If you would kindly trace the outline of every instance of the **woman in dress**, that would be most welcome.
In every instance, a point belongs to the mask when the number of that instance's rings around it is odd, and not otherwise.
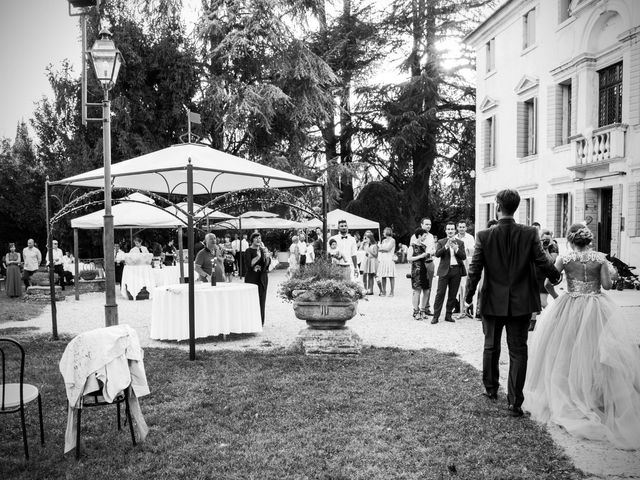
[[[372,231],[366,231],[364,237],[362,244],[364,246],[365,256],[362,266],[363,281],[364,287],[367,291],[366,295],[373,295],[373,288],[378,269],[378,246]]]
[[[288,269],[288,273],[290,276],[299,269],[300,261],[299,238],[296,234],[292,238],[292,243],[289,248],[289,254],[288,261],[289,265]]]
[[[413,292],[412,296],[413,314],[414,320],[425,320],[427,317],[426,307],[429,299],[428,295],[430,288],[430,284],[428,276],[426,260],[431,256],[427,251],[427,247],[426,243],[429,232],[421,228],[417,228],[414,233],[417,240],[408,248],[407,259],[411,264],[411,283]]]
[[[268,284],[268,275],[270,260],[271,258],[269,253],[262,243],[261,235],[255,231],[250,237],[250,245],[244,253],[245,279],[245,283],[250,283],[258,286],[259,301],[261,313],[262,325],[264,325],[265,317],[265,311],[266,295]]]
[[[302,267],[307,264],[306,263],[307,246],[305,233],[301,231],[299,234],[298,246],[299,253],[298,262],[299,266]]]
[[[570,227],[567,239],[573,251],[556,258],[556,268],[566,274],[568,291],[544,310],[538,320],[530,347],[529,370],[524,390],[525,398],[523,408],[531,412],[532,418],[542,422],[550,422],[560,425],[573,435],[594,440],[607,440],[621,449],[640,449],[640,350],[629,333],[623,314],[613,301],[600,291],[610,289],[612,285],[609,265],[604,254],[591,249],[592,234],[589,228],[581,224],[575,224]]]
[[[389,280],[390,290],[389,297],[394,297],[395,271],[395,264],[393,259],[395,250],[396,243],[392,235],[392,230],[390,227],[386,227],[383,232],[384,239],[382,241],[379,247],[379,252],[378,256],[379,264],[377,275],[382,279],[382,290],[379,296],[385,296],[387,280]]]
[[[16,248],[14,243],[9,243],[9,252],[5,256],[4,261],[6,268],[6,293],[8,297],[20,297],[22,294],[22,285],[20,269],[21,257],[20,253],[16,252]]]

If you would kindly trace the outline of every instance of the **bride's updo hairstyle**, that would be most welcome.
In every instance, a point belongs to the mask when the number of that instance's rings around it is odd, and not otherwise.
[[[586,226],[582,224],[577,223],[570,226],[567,236],[568,242],[573,244],[581,248],[585,247],[591,243],[593,239],[593,234],[590,229]]]

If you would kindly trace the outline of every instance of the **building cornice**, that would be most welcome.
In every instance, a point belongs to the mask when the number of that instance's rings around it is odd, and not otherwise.
[[[538,189],[539,185],[538,183],[532,183],[534,184],[529,184],[521,185],[516,187],[516,190],[521,191],[535,190]]]
[[[584,65],[595,65],[596,61],[597,61],[596,56],[587,52],[585,52],[578,55],[570,60],[559,66],[549,71],[553,78],[565,77],[568,73],[572,73],[577,70]]]
[[[521,4],[530,2],[533,3],[532,0],[507,0],[499,7],[475,29],[463,38],[463,42],[470,45],[475,48],[478,45],[482,43],[486,37],[491,37],[490,34],[493,28],[503,23],[504,19],[509,17],[513,11],[520,7]]]
[[[484,113],[498,106],[498,102],[494,99],[492,97],[486,96],[480,104],[479,106],[479,110]]]

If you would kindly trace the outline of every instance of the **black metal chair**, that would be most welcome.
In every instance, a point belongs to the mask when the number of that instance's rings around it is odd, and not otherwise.
[[[125,409],[126,421],[129,426],[133,444],[135,447],[136,443],[134,428],[131,417],[129,402],[129,386],[118,394],[114,399],[112,403],[106,402],[102,394],[102,389],[86,394],[82,398],[82,407],[77,410],[76,454],[76,459],[80,459],[81,431],[81,418],[83,409],[89,407],[105,406],[115,404],[117,407],[117,422],[118,430],[121,431],[121,415],[120,404],[125,403]]]
[[[27,436],[25,418],[25,405],[37,399],[39,415],[41,444],[44,444],[44,431],[41,396],[38,388],[33,385],[24,383],[25,352],[20,343],[12,339],[4,337],[0,337],[0,359],[2,366],[2,383],[0,387],[0,414],[20,413],[23,438],[25,455],[26,459],[29,459]],[[14,368],[9,369],[6,367],[15,361],[17,367],[18,360],[13,358],[19,353],[19,383],[8,383],[10,374],[13,380],[15,375],[12,375]],[[14,356],[10,355],[10,350],[14,350]]]

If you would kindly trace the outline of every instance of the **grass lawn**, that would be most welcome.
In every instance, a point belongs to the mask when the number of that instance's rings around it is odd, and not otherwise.
[[[28,320],[39,315],[49,304],[40,304],[24,302],[19,298],[9,298],[4,290],[0,292],[0,326],[4,323],[11,321],[21,321]]]
[[[487,404],[480,395],[480,373],[454,356],[431,351],[402,351],[390,349],[366,349],[357,360],[326,360],[285,353],[231,352],[199,353],[198,361],[188,362],[187,352],[169,349],[146,349],[145,365],[152,394],[141,399],[141,407],[151,431],[145,443],[133,448],[127,428],[117,432],[115,406],[89,410],[83,416],[83,439],[86,443],[80,463],[72,455],[62,456],[66,421],[65,393],[57,363],[68,340],[54,341],[16,329],[0,331],[0,335],[10,334],[24,343],[28,358],[27,380],[40,386],[44,395],[46,445],[42,447],[38,442],[37,407],[29,406],[28,425],[31,460],[25,465],[18,415],[0,416],[0,479],[116,478],[193,479],[449,479],[561,479],[582,478],[544,430],[528,419],[513,419],[505,415],[505,404]]]

